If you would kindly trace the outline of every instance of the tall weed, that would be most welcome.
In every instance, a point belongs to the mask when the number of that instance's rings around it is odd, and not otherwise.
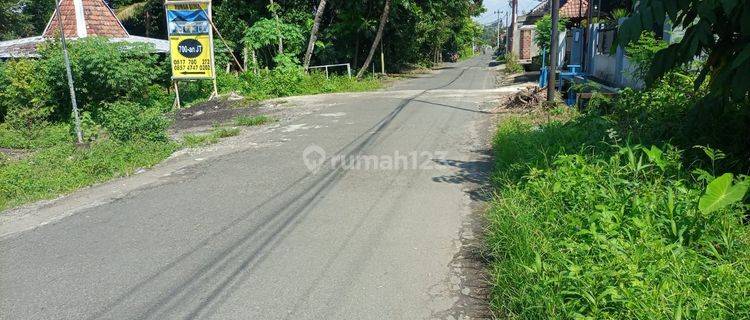
[[[518,120],[502,123],[495,140],[497,196],[488,214],[490,222],[487,241],[492,257],[493,307],[503,317],[522,319],[741,319],[750,317],[750,262],[750,228],[743,222],[749,206],[740,202],[726,203],[718,210],[708,211],[698,204],[708,198],[705,181],[684,166],[682,151],[667,144],[657,147],[631,145],[613,130],[607,130],[605,120],[591,120],[590,116],[564,124],[556,123],[534,127]],[[723,177],[725,186],[749,184],[747,177],[735,179]]]

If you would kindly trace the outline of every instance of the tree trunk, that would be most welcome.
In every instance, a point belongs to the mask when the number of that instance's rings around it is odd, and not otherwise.
[[[252,58],[254,74],[258,74],[259,65],[258,64],[258,60],[256,55],[256,51],[254,50],[252,50]]]
[[[383,12],[381,17],[379,26],[378,31],[372,45],[366,60],[357,75],[357,78],[361,78],[366,70],[368,66],[371,62],[375,52],[382,38],[384,30],[385,25],[387,21],[390,10],[392,0],[386,0]]]
[[[278,54],[282,54],[284,53],[283,44],[283,40],[281,31],[280,26],[279,27],[280,21],[278,15],[274,7],[274,0],[269,0],[272,11],[273,16],[276,21],[277,26],[276,26],[279,43],[278,44]]]
[[[355,47],[353,57],[353,62],[352,66],[355,68],[357,68],[359,59],[358,59],[360,48],[360,42],[359,35],[357,35],[355,41]]]
[[[311,58],[314,50],[315,42],[316,42],[321,18],[325,9],[326,4],[327,0],[320,0],[314,19],[314,23],[311,32],[306,53],[304,59],[304,63],[303,65],[306,70],[309,67]]]

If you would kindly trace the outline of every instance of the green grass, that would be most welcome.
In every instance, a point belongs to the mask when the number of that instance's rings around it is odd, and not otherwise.
[[[274,121],[274,119],[268,116],[264,115],[259,115],[257,116],[241,116],[235,117],[234,122],[235,126],[256,126],[265,124]]]
[[[217,80],[219,89],[221,94],[236,92],[248,99],[255,101],[290,96],[345,92],[359,92],[375,90],[383,87],[383,81],[376,77],[366,77],[362,79],[351,78],[345,75],[332,74],[328,78],[321,72],[312,72],[308,74],[301,71],[297,72],[285,72],[275,70],[271,71],[262,71],[257,75],[251,72],[239,75],[227,74],[219,71]],[[182,99],[184,105],[193,105],[205,101],[210,94],[211,87],[209,82],[193,82],[180,85]]]
[[[74,146],[68,124],[59,124],[28,132],[20,132],[0,126],[0,140],[5,148],[28,149],[30,154],[20,159],[10,159],[0,153],[0,211],[37,200],[48,199],[71,192],[77,189],[114,178],[128,175],[140,168],[148,168],[162,161],[179,148],[179,144],[169,141],[137,141],[121,142],[105,138],[92,144],[88,149],[78,149]],[[219,139],[239,135],[240,128],[216,127],[210,134],[196,135],[186,135],[182,142],[182,147],[195,147],[218,142]]]
[[[169,142],[116,142],[107,140],[93,144],[89,149],[76,149],[72,143],[61,143],[55,146],[39,150],[27,158],[15,161],[0,162],[0,210],[6,209],[33,201],[52,198],[92,184],[105,181],[117,177],[126,176],[138,169],[151,167],[171,155],[176,149],[176,144]]]
[[[520,117],[505,121],[500,125],[494,143],[496,165],[493,177],[496,195],[488,212],[487,244],[491,257],[492,307],[500,318],[523,319],[750,319],[750,232],[750,227],[742,222],[749,206],[735,203],[716,212],[704,213],[697,206],[706,185],[701,176],[718,176],[719,172],[695,173],[684,165],[682,151],[668,145],[658,145],[661,155],[653,149],[627,143],[610,129],[613,124],[599,116],[579,116],[567,121],[555,121],[535,126],[529,118]]]
[[[237,128],[232,128],[218,127],[214,128],[212,132],[204,134],[187,134],[183,136],[182,140],[182,144],[184,147],[193,148],[197,147],[204,146],[216,143],[222,138],[230,137],[239,135],[241,129]]]
[[[25,130],[12,130],[6,122],[0,125],[0,148],[19,149],[35,149],[49,147],[64,143],[72,142],[70,128],[69,124],[63,124],[40,126],[36,128]]]

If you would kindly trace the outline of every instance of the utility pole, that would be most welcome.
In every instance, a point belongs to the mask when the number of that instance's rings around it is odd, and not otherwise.
[[[513,44],[515,33],[516,28],[517,12],[518,0],[511,0],[512,11],[511,15],[510,28],[510,35],[508,39],[509,45],[509,49],[508,47],[509,52],[513,52]]]
[[[497,48],[499,51],[500,47],[500,41],[501,23],[501,12],[500,10],[496,10],[495,12],[497,15],[497,39],[496,37]]]
[[[72,106],[72,110],[74,119],[77,142],[79,145],[83,144],[83,140],[81,126],[74,85],[66,41],[64,31],[63,20],[60,11],[60,2],[63,0],[56,1],[56,16],[60,33],[61,43],[69,88]]]
[[[505,33],[505,52],[510,52],[510,41],[508,37],[508,30],[506,30]],[[505,11],[505,23],[503,23],[503,27],[508,27],[504,24],[508,23],[509,20],[510,22],[510,19],[508,19],[508,11]]]
[[[559,18],[559,0],[549,0],[552,2],[551,11],[551,18],[552,22],[551,29],[550,54],[550,58],[549,79],[547,87],[547,102],[553,102],[555,97],[556,73],[558,58],[558,42],[559,34],[558,30]]]

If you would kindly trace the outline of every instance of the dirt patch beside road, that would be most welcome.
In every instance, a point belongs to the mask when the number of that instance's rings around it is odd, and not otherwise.
[[[223,97],[202,103],[183,109],[176,111],[174,115],[174,122],[171,129],[178,131],[191,128],[202,127],[225,123],[231,121],[238,116],[253,116],[263,114],[261,110],[258,102],[247,100],[239,96],[231,96],[227,97]]]

